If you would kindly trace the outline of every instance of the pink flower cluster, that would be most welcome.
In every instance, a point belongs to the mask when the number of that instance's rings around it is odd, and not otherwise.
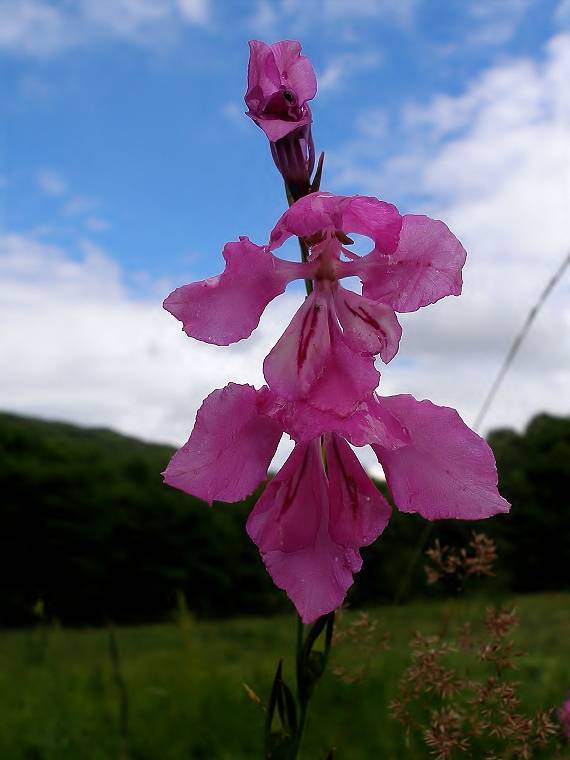
[[[393,205],[372,197],[345,197],[316,191],[299,199],[279,218],[265,245],[257,245],[245,237],[224,246],[225,269],[221,275],[180,287],[168,296],[163,306],[180,321],[189,337],[224,346],[251,336],[266,306],[295,279],[311,280],[313,288],[263,363],[266,387],[231,384],[210,394],[201,406],[189,441],[174,455],[164,474],[166,483],[207,501],[239,501],[251,493],[265,478],[283,432],[296,442],[292,453],[260,497],[247,520],[247,529],[276,585],[285,590],[306,624],[340,606],[362,562],[359,550],[379,537],[389,521],[391,507],[369,478],[351,447],[371,445],[383,469],[395,504],[403,512],[415,512],[430,520],[442,518],[477,519],[508,511],[510,505],[498,494],[495,462],[488,444],[464,424],[455,410],[403,395],[382,398],[376,394],[380,376],[374,362],[377,356],[386,364],[396,356],[402,331],[396,313],[411,312],[461,291],[465,250],[443,222],[416,215],[401,215]],[[271,46],[252,42],[247,100],[250,115],[274,143],[311,122],[307,100],[316,94],[314,75],[297,42],[283,42]],[[298,236],[310,251],[306,261],[296,263],[279,258],[275,253],[290,236]],[[371,252],[359,256],[351,250],[353,232],[371,238]],[[342,278],[359,277],[363,294],[344,288]]]

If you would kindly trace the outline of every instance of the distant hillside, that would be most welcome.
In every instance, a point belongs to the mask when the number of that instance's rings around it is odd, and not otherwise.
[[[161,475],[174,449],[148,444],[109,431],[89,429],[3,414],[0,418],[0,474],[2,531],[1,546],[0,615],[10,621],[27,621],[35,600],[44,599],[49,612],[70,622],[148,619],[173,611],[179,589],[185,592],[189,606],[202,614],[231,613],[264,609],[279,602],[259,563],[257,553],[243,532],[243,524],[252,503],[210,509],[201,502],[163,485]]]
[[[67,623],[98,623],[110,618],[120,621],[156,619],[171,614],[182,591],[190,608],[200,615],[228,615],[276,610],[284,605],[283,595],[274,589],[243,527],[254,498],[240,504],[207,506],[197,500],[164,486],[160,475],[173,451],[167,447],[149,444],[105,430],[88,429],[0,413],[0,479],[2,531],[0,541],[0,619],[7,624],[24,624],[34,621],[34,606],[41,599],[47,612]],[[570,587],[567,554],[570,539],[570,420],[541,415],[533,420],[523,436],[507,430],[491,435],[501,471],[502,493],[516,505],[511,515],[476,525],[499,540],[503,569],[495,584],[521,591]],[[357,604],[392,600],[401,586],[424,523],[420,517],[396,514],[381,540],[365,551],[366,562],[351,599]],[[466,542],[473,524],[440,522],[432,534],[447,542]],[[412,595],[426,593],[421,561],[407,584]]]

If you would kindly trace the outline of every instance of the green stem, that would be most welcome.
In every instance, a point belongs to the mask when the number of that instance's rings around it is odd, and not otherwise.
[[[301,250],[301,258],[303,263],[306,263],[309,255],[308,248],[305,242],[302,238],[298,238],[300,250]],[[313,284],[312,280],[304,279],[307,295],[311,294],[313,290]]]
[[[297,641],[296,662],[297,700],[299,711],[299,716],[293,752],[291,760],[296,760],[299,754],[305,726],[309,705],[314,689],[324,674],[326,668],[331,647],[334,627],[335,613],[333,612],[319,618],[313,625],[306,637],[304,637],[303,624],[299,616],[297,620]],[[324,651],[313,651],[317,641],[321,636],[324,631]]]
[[[309,192],[313,193],[320,188],[321,182],[321,177],[323,169],[323,162],[325,157],[325,153],[321,153],[318,164],[313,183],[309,188]],[[309,257],[309,249],[303,238],[298,238],[301,251],[301,260],[305,265]],[[285,194],[287,197],[287,203],[291,206],[295,203],[295,199],[286,182],[285,184]],[[313,280],[305,280],[305,290],[307,291],[307,295],[310,296],[313,291]]]
[[[296,694],[299,707],[299,719],[292,760],[298,757],[305,726],[308,704],[308,700],[302,686],[303,682],[304,658],[304,647],[303,624],[301,618],[297,614],[296,660]]]

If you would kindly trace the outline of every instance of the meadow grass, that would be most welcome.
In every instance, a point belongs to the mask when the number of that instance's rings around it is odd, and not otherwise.
[[[284,658],[285,675],[293,685],[295,622],[293,616],[198,622],[183,612],[172,623],[115,628],[114,634],[119,654],[120,673],[128,694],[128,733],[122,742],[119,718],[120,695],[110,650],[108,629],[64,629],[54,624],[23,631],[3,631],[0,635],[0,758],[12,760],[183,760],[247,760],[262,757],[263,711],[247,697],[244,682],[265,700],[279,656]],[[430,756],[420,743],[407,743],[403,728],[389,717],[387,705],[395,697],[397,685],[409,661],[409,640],[415,630],[432,633],[453,629],[469,619],[477,625],[490,601],[479,597],[370,609],[370,617],[378,621],[379,633],[389,633],[390,651],[376,651],[361,682],[348,683],[328,671],[311,704],[302,758],[324,758],[331,747],[336,746],[338,760],[421,758]],[[515,643],[528,653],[519,662],[516,679],[521,681],[524,705],[529,709],[556,707],[570,688],[570,594],[545,594],[501,600],[517,607],[521,620]],[[349,675],[367,656],[361,645],[343,642],[335,650],[332,665],[341,665]],[[357,614],[347,612],[341,622],[342,627]]]

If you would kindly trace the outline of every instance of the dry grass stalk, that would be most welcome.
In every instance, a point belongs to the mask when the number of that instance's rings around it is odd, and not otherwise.
[[[472,539],[467,548],[463,547],[459,550],[454,547],[442,546],[438,538],[435,542],[434,546],[426,551],[429,562],[425,567],[428,584],[432,585],[443,579],[447,581],[456,583],[459,589],[463,588],[467,580],[472,577],[490,576],[494,575],[494,567],[497,557],[497,551],[494,541],[482,533],[473,532]]]
[[[340,664],[337,660],[332,667],[332,672],[343,682],[349,684],[359,683],[364,679],[377,655],[390,649],[388,632],[379,629],[378,622],[365,612],[360,612],[351,619],[347,618],[346,611],[342,610],[337,617],[337,623],[333,641],[334,651],[344,644],[348,645],[345,651],[353,653],[356,658],[354,662]]]
[[[408,734],[420,736],[432,755],[438,760],[447,760],[466,755],[473,757],[529,760],[560,732],[551,711],[542,711],[529,715],[522,710],[518,683],[507,679],[522,654],[516,650],[511,636],[518,623],[516,611],[505,608],[491,608],[486,611],[481,633],[474,635],[470,624],[463,625],[455,638],[448,640],[440,636],[425,636],[417,632],[410,643],[411,661],[400,682],[398,698],[390,704],[391,715],[404,726]]]

